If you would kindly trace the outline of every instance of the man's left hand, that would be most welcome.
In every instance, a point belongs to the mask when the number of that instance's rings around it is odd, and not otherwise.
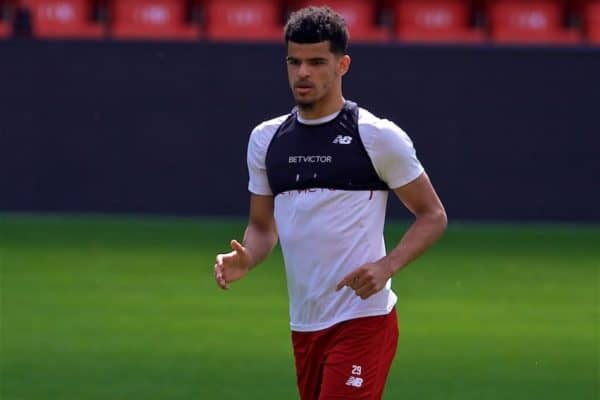
[[[367,263],[354,270],[340,281],[336,287],[336,291],[340,290],[345,286],[352,288],[359,297],[364,300],[383,289],[387,281],[392,275],[391,269],[379,263]]]

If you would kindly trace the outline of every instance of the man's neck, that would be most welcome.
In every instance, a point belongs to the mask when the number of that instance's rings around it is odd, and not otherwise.
[[[344,107],[345,100],[341,95],[336,101],[330,102],[327,104],[320,105],[316,104],[315,107],[308,109],[304,109],[301,107],[298,108],[298,111],[301,118],[307,120],[318,119],[335,113],[340,111]]]

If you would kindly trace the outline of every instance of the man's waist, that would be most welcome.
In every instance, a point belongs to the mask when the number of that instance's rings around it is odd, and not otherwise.
[[[337,292],[317,298],[290,298],[290,326],[293,331],[315,331],[327,328],[337,323],[356,318],[381,315],[388,313],[396,303],[397,297],[387,286],[379,292],[365,300],[358,297],[349,288],[345,288]]]

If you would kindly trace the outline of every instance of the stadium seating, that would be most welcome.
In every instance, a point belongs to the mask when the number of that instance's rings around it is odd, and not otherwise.
[[[209,39],[220,41],[224,40],[245,41],[281,41],[283,37],[282,28],[283,11],[281,2],[277,0],[202,0],[201,4],[203,8],[205,32]]]
[[[471,28],[471,6],[470,1],[464,0],[398,0],[393,3],[393,12],[398,39],[405,41],[432,42],[480,42],[484,40],[484,33],[480,30]]]
[[[5,19],[5,14],[7,7],[4,0],[0,0],[0,39],[8,37],[11,33],[11,28],[7,19]]]
[[[0,0],[0,39],[11,35],[24,36],[32,35],[39,38],[104,38],[107,33],[115,39],[182,40],[195,40],[199,38],[215,41],[281,41],[283,37],[283,24],[289,12],[311,5],[328,5],[343,15],[348,25],[352,42],[386,42],[397,40],[404,42],[455,43],[478,43],[490,40],[502,44],[579,44],[584,36],[588,44],[600,44],[600,0]]]
[[[312,5],[321,5],[326,4],[343,16],[347,24],[352,42],[387,41],[391,39],[391,32],[387,29],[377,25],[377,11],[376,2],[369,0],[301,0],[290,2],[293,10]]]
[[[29,9],[31,17],[32,33],[34,37],[45,38],[102,38],[104,35],[104,29],[102,25],[93,22],[92,17],[92,3],[88,0],[19,0],[16,5]]]
[[[0,39],[3,38],[10,36],[11,31],[10,27],[8,23],[4,21],[0,21]]]
[[[584,24],[586,32],[586,37],[589,43],[596,45],[600,45],[600,0],[596,0],[594,1],[588,1],[583,8],[583,14]]]
[[[187,22],[187,5],[185,0],[112,0],[109,5],[110,23],[110,35],[117,39],[131,39],[142,40],[146,39],[167,40],[194,40],[200,37],[200,28]]]
[[[491,0],[488,6],[487,11],[492,40],[499,43],[522,44],[536,43],[551,44],[570,44],[577,43],[580,39],[580,35],[577,31],[564,29],[564,3],[559,0]]]

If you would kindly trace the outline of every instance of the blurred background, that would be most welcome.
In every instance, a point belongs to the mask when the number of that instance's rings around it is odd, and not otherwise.
[[[328,5],[343,14],[350,29],[352,68],[344,80],[345,97],[400,126],[412,137],[419,155],[446,207],[450,221],[448,232],[438,245],[394,279],[402,334],[385,399],[597,399],[600,395],[600,299],[600,0],[0,0],[0,399],[297,399],[287,315],[287,295],[280,251],[226,294],[217,289],[211,277],[215,253],[226,251],[230,238],[242,238],[248,208],[246,147],[250,130],[262,121],[288,112],[294,105],[287,86],[282,28],[290,12],[305,5]],[[386,237],[388,247],[395,245],[410,222],[410,214],[394,199],[390,199]]]

